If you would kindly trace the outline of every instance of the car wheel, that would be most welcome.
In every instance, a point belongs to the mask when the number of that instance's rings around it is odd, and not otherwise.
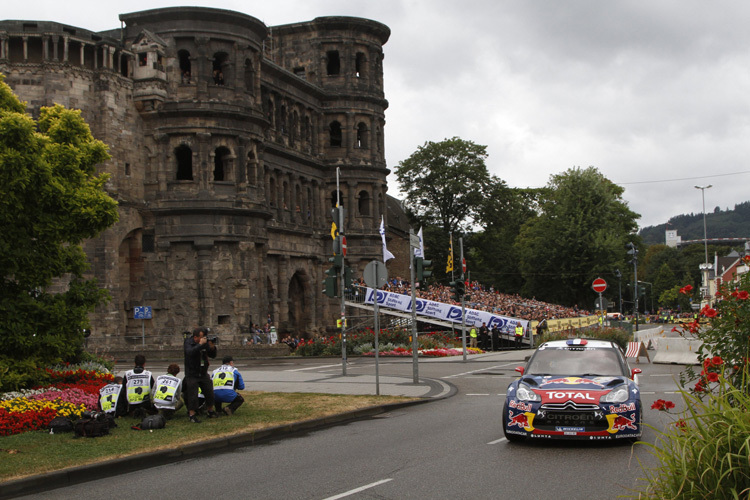
[[[508,408],[506,403],[503,408],[502,421],[504,435],[506,439],[510,442],[521,442],[525,440],[525,437],[519,435],[513,434],[509,434],[507,431],[507,427],[508,423],[507,419],[508,413]]]

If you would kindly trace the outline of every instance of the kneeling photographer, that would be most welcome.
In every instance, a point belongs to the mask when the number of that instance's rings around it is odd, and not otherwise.
[[[208,412],[208,418],[214,418],[218,416],[214,409],[214,400],[213,383],[208,373],[209,362],[207,358],[216,358],[216,337],[209,339],[207,336],[210,331],[208,327],[198,327],[193,330],[191,335],[187,337],[184,344],[185,374],[183,384],[188,412],[189,420],[194,423],[201,423],[196,414],[199,404],[198,395],[199,387],[206,400],[206,408]]]

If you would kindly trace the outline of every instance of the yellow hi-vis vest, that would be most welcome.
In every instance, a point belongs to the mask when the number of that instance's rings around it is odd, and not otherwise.
[[[518,337],[524,336],[523,335],[523,327],[519,325],[518,324],[515,328],[515,336]]]

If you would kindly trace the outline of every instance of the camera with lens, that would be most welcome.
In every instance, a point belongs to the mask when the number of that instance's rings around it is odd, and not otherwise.
[[[212,336],[214,337],[206,337],[208,341],[214,343],[214,344],[218,344],[219,340],[220,339],[216,336]]]

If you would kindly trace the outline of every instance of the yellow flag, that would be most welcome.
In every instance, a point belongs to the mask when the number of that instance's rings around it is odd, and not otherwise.
[[[334,239],[335,240],[338,234],[337,227],[335,222],[333,222],[332,225],[331,230],[331,234],[330,232],[332,239]]]
[[[446,269],[446,273],[451,272],[454,270],[454,259],[452,242],[452,238],[451,237],[450,243],[450,247],[449,252]]]

